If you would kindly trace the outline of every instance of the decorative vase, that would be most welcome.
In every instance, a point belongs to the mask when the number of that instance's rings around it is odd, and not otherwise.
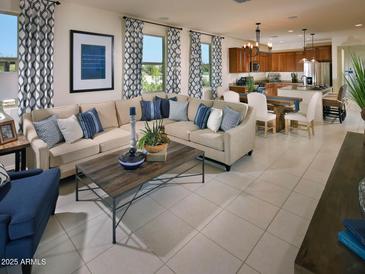
[[[130,110],[130,120],[131,130],[130,147],[129,151],[119,157],[119,162],[125,169],[129,170],[133,170],[137,168],[143,164],[145,160],[145,154],[137,151],[136,142],[137,144],[136,125],[136,111],[135,107],[131,107]]]
[[[166,142],[165,144],[161,144],[156,146],[152,146],[146,145],[144,147],[147,152],[152,153],[157,153],[162,151],[166,149],[168,145]]]

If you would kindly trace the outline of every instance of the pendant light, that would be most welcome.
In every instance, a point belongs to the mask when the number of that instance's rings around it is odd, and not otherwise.
[[[301,60],[303,63],[307,61],[306,56],[306,33],[307,29],[305,28],[302,29],[303,33],[303,54],[304,56],[302,60]]]
[[[313,54],[311,61],[313,63],[317,62],[315,58],[315,54],[314,41],[314,37],[315,33],[311,33],[312,41],[312,49],[311,47]]]

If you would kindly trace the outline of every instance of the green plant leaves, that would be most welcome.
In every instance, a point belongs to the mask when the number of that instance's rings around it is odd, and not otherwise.
[[[360,57],[353,54],[352,55],[352,61],[354,69],[354,73],[345,79],[347,84],[349,88],[349,92],[351,99],[355,101],[360,108],[363,109],[365,108],[365,61],[360,58]]]

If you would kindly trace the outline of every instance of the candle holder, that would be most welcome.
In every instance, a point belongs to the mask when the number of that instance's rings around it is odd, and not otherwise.
[[[137,147],[136,146],[137,142],[136,127],[136,111],[135,107],[130,107],[130,118],[131,130],[130,147],[129,151],[119,157],[119,162],[124,168],[128,170],[132,170],[136,169],[144,163],[146,154],[137,151]]]

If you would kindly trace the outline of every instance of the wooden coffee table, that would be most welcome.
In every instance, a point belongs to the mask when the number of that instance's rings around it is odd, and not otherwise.
[[[90,160],[76,165],[76,201],[80,201],[79,196],[79,191],[91,191],[99,198],[94,201],[106,201],[105,197],[101,197],[96,190],[100,189],[108,195],[111,199],[111,203],[106,202],[112,212],[112,226],[113,244],[116,244],[116,229],[128,210],[132,203],[144,195],[168,183],[177,178],[197,176],[202,176],[202,183],[205,183],[205,161],[204,152],[175,142],[171,142],[168,147],[167,153],[167,160],[164,162],[145,162],[142,166],[135,170],[126,170],[118,163],[118,157],[128,151],[128,149],[121,151],[109,154],[99,158]],[[132,199],[125,203],[117,206],[117,199],[132,189],[136,190]],[[173,176],[161,176],[183,165],[184,169]],[[189,170],[201,164],[201,173],[191,174],[184,174]],[[150,183],[153,187],[139,194],[139,192],[146,183]],[[97,186],[94,187],[82,182],[84,176]],[[117,220],[116,211],[123,209],[121,217]],[[192,161],[199,157],[202,158],[202,162]]]

